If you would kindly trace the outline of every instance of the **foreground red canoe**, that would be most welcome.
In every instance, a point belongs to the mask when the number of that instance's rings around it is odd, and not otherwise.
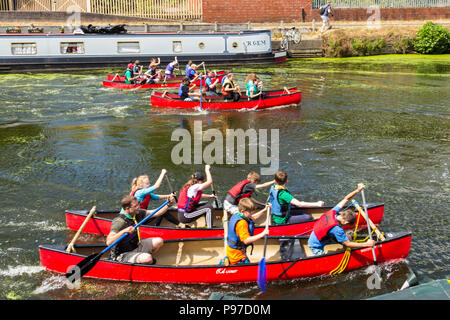
[[[119,75],[109,74],[108,73],[106,81],[116,81],[123,82],[125,81],[125,77],[123,75]],[[179,75],[181,76],[176,76],[172,78],[171,77],[171,81],[175,81],[181,82],[181,81],[185,76],[183,75]],[[216,74],[219,76],[224,75],[225,75],[225,71],[218,71]]]
[[[221,266],[220,261],[224,255],[224,238],[214,238],[212,239],[181,239],[165,240],[163,247],[154,255],[157,261],[156,265],[151,265],[124,263],[108,260],[107,252],[85,276],[93,278],[139,282],[202,283],[206,284],[225,283],[255,282],[258,274],[258,262],[263,258],[264,239],[255,242],[253,251],[249,258],[252,263],[230,266]],[[267,281],[306,278],[327,275],[339,265],[344,256],[345,249],[339,244],[332,244],[325,246],[325,255],[313,256],[307,244],[308,237],[303,236],[295,237],[274,237],[268,236],[266,252],[266,267]],[[65,251],[67,245],[39,245],[40,262],[47,270],[64,273],[91,254],[101,252],[105,245],[81,245],[75,245],[76,253],[69,253]],[[411,233],[400,232],[398,233],[386,233],[386,240],[376,242],[375,251],[378,263],[399,261],[406,258],[409,253],[411,242]],[[345,271],[353,270],[374,264],[371,248],[351,249],[351,254]]]
[[[275,96],[287,93],[291,93],[299,91],[297,87],[293,87],[291,88],[278,89],[270,90],[264,90],[264,94],[267,96]],[[162,92],[154,91],[152,94],[156,96],[162,97],[163,95],[170,98],[175,99],[179,99],[179,95],[175,93]],[[204,96],[203,99],[208,102],[214,102],[215,100],[220,101],[222,101],[222,98],[216,97],[210,97]],[[247,96],[243,95],[241,99],[245,100],[249,100]]]
[[[213,219],[214,225],[221,227],[210,228],[206,228],[205,219],[201,218],[190,224],[191,228],[177,228],[164,219],[160,226],[150,225],[143,224],[140,228],[142,238],[155,237],[160,237],[164,239],[199,238],[203,238],[224,237],[222,225],[223,215],[223,209],[215,209]],[[332,207],[323,207],[321,208],[304,208],[305,212],[311,215],[314,220],[293,224],[289,224],[270,227],[270,235],[292,235],[309,234],[312,230],[314,224],[321,215]],[[119,210],[114,210],[104,211],[98,210],[94,216],[90,219],[83,230],[84,233],[103,235],[109,235],[112,219],[119,214]],[[72,230],[78,230],[83,223],[90,210],[66,210],[65,213],[67,227]],[[384,203],[368,204],[368,214],[370,219],[375,225],[379,225],[382,221],[384,210]],[[261,232],[265,225],[265,214],[256,223],[255,233]],[[367,226],[364,219],[360,219],[360,229],[365,229]],[[170,209],[169,213],[176,216],[176,209]],[[348,229],[353,227],[345,227]]]
[[[211,98],[203,97],[202,102],[201,109],[208,110],[249,110],[264,109],[281,106],[298,105],[301,101],[301,92],[299,91],[269,95],[264,98],[256,100],[247,100],[244,96],[237,102],[225,102],[222,97],[216,98]],[[200,101],[183,101],[178,98],[174,98],[167,95],[163,97],[161,93],[157,94],[153,93],[151,96],[151,105],[156,107],[171,108],[196,109],[200,109]]]
[[[111,81],[107,80],[102,82],[103,86],[118,89],[137,89],[160,88],[170,88],[179,87],[183,78],[175,78],[168,80],[166,84],[162,82],[155,84],[129,84],[125,83],[125,80],[121,81],[117,80]],[[225,74],[222,74],[212,78],[215,80],[217,78],[221,81]],[[197,80],[191,83],[200,87],[200,80]],[[206,80],[202,79],[202,85],[205,86],[205,81]]]

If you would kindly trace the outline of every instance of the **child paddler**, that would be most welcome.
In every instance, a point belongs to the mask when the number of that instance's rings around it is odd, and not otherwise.
[[[161,173],[154,185],[151,185],[148,175],[142,175],[133,179],[131,186],[131,190],[130,195],[136,197],[139,203],[141,209],[147,209],[151,200],[169,199],[171,195],[159,195],[152,193],[161,186],[162,181],[167,172],[165,169],[162,169]],[[179,222],[178,219],[171,215],[171,214],[167,212],[162,215],[155,218],[151,218],[149,222],[153,220],[155,225],[158,226],[160,225],[163,218],[164,218],[178,227],[183,227],[184,225]]]
[[[177,57],[175,57],[174,60],[167,65],[165,70],[165,74],[164,83],[166,83],[167,79],[170,79],[174,77],[175,75],[174,70],[175,72],[175,69],[178,64]]]
[[[370,247],[374,246],[375,242],[374,240],[370,239],[362,243],[354,242],[349,240],[342,226],[347,225],[353,225],[356,220],[356,213],[351,209],[347,209],[341,212],[340,211],[343,206],[353,197],[362,190],[366,186],[363,184],[358,184],[357,189],[347,195],[333,208],[322,215],[317,222],[315,222],[313,229],[308,241],[308,245],[314,255],[319,255],[324,253],[324,246],[331,241],[334,240],[340,243],[346,247],[355,248]]]
[[[180,191],[177,205],[178,207],[178,219],[184,223],[190,223],[196,220],[202,216],[206,216],[206,223],[208,228],[213,228],[213,208],[211,204],[207,202],[206,204],[200,204],[200,199],[205,198],[211,199],[217,197],[214,195],[203,194],[203,190],[209,187],[213,182],[209,165],[205,165],[206,180],[202,173],[198,172],[194,173],[185,184]]]
[[[235,214],[238,210],[238,204],[241,199],[247,198],[251,199],[254,203],[258,205],[265,206],[265,204],[260,202],[250,196],[258,189],[267,187],[273,184],[275,181],[273,180],[260,184],[261,181],[259,173],[253,172],[248,173],[247,178],[239,182],[230,189],[227,194],[223,202],[223,208],[231,214]]]
[[[227,265],[232,265],[244,263],[249,263],[250,261],[246,253],[246,248],[258,240],[269,234],[269,230],[264,229],[261,233],[254,235],[255,224],[254,221],[267,211],[267,206],[263,209],[255,213],[256,207],[252,200],[245,198],[238,203],[238,212],[232,215],[228,227],[227,239],[226,256],[221,263]]]
[[[272,206],[272,223],[277,224],[296,223],[313,220],[312,216],[308,214],[301,209],[303,207],[323,207],[324,203],[323,201],[311,202],[298,201],[287,189],[286,187],[288,180],[288,176],[286,172],[282,170],[280,170],[274,175],[275,185],[271,187],[269,199]]]

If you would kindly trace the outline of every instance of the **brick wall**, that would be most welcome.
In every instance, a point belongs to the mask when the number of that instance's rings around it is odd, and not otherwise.
[[[424,21],[431,20],[450,20],[450,7],[444,8],[380,8],[380,21],[399,20],[420,20]],[[369,17],[373,16],[376,12],[361,8],[359,9],[333,9],[333,15],[332,20],[337,21],[367,21]],[[311,21],[313,17],[317,21],[321,21],[319,9],[314,9],[310,15],[308,21]]]
[[[265,22],[293,22],[312,21],[313,17],[316,21],[321,21],[318,9],[312,9],[311,0],[252,0],[248,1],[236,0],[227,0],[223,1],[213,0],[203,0],[203,22],[212,23],[216,22],[221,23],[239,23],[254,22],[258,23]],[[450,19],[450,7],[443,8],[412,8],[380,9],[381,20],[424,20]],[[333,21],[366,21],[373,13],[367,13],[367,9],[334,9]]]
[[[311,10],[311,0],[252,0],[248,1],[236,0],[203,0],[203,22],[212,23],[216,22],[221,23],[234,23],[259,22],[279,22],[282,20],[286,22],[297,21],[302,21],[302,7],[307,8],[309,13]]]

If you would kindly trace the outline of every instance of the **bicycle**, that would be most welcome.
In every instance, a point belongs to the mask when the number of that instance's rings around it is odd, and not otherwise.
[[[300,43],[302,36],[302,34],[306,33],[309,31],[297,29],[293,27],[287,30],[284,28],[282,28],[280,26],[282,39],[281,42],[281,49],[288,50],[289,46],[289,41],[295,42],[293,43],[296,44]]]

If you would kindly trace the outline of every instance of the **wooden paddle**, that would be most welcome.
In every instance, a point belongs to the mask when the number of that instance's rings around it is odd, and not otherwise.
[[[111,249],[115,245],[121,241],[130,234],[129,233],[125,233],[118,239],[104,249],[99,253],[95,253],[87,257],[80,262],[75,266],[74,266],[66,273],[66,277],[69,281],[74,282],[77,280],[73,275],[78,275],[80,278],[92,269],[100,259],[102,255]],[[136,229],[148,220],[155,214],[159,211],[166,205],[170,202],[167,200],[150,214],[137,224],[133,227]]]
[[[178,201],[178,200],[175,194],[174,193],[172,186],[168,177],[166,173],[165,177],[167,181],[169,187],[170,193],[174,195],[174,198],[177,203]]]
[[[227,257],[227,252],[226,254],[227,249],[227,245],[228,231],[228,214],[227,210],[223,209],[223,221],[224,239],[224,257]]]
[[[366,223],[370,224],[370,226],[374,231],[377,235],[378,238],[383,241],[385,240],[385,238],[384,236],[377,227],[370,219],[367,215],[367,221],[365,216],[366,215],[364,215],[361,207],[356,200],[352,199],[352,202],[355,207],[359,212],[359,213],[366,221]]]
[[[217,196],[215,190],[214,191],[214,187],[213,183],[211,183],[211,187],[213,195]],[[215,202],[216,208],[219,208],[219,205],[217,197],[215,197]]]
[[[202,79],[200,74],[200,110],[202,110],[202,95],[203,97],[202,90]]]
[[[74,248],[74,245],[81,233],[90,219],[95,213],[96,209],[96,206],[93,206],[88,215],[82,224],[74,237],[67,247],[66,252],[76,252]]]
[[[257,283],[263,293],[266,289],[267,274],[266,271],[266,264],[265,260],[267,244],[267,240],[268,236],[266,234],[264,237],[264,242],[263,257],[260,261],[258,265],[258,268]],[[269,224],[270,211],[270,207],[267,207],[267,215],[266,219],[265,230],[268,230]]]
[[[361,190],[361,194],[363,201],[363,207],[365,215],[364,218],[366,219],[367,223],[367,227],[370,239],[373,240],[372,237],[371,227],[369,221],[368,213],[367,210],[367,206],[364,193],[364,189]],[[374,246],[372,246],[371,249],[372,251],[375,268],[375,273],[380,281],[381,278],[379,274],[378,265]]]

